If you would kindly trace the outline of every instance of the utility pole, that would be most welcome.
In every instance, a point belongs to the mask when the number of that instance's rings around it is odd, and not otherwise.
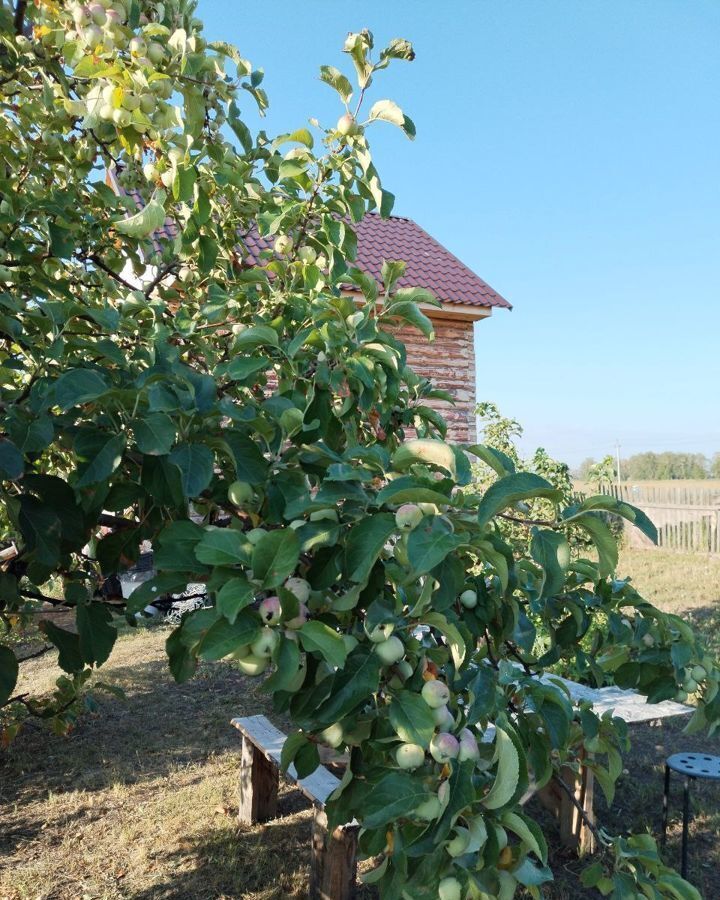
[[[616,476],[618,487],[620,486],[621,478],[620,448],[620,444],[619,441],[616,441]]]

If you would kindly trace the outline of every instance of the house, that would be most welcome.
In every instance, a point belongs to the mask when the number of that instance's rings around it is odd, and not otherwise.
[[[433,322],[436,340],[429,342],[418,330],[408,327],[397,332],[406,346],[409,365],[421,376],[432,379],[435,385],[453,395],[455,404],[433,399],[429,405],[441,412],[448,423],[448,441],[462,443],[473,443],[477,440],[475,411],[476,401],[475,383],[474,324],[490,317],[496,308],[511,309],[511,304],[410,218],[394,216],[384,219],[375,213],[369,213],[358,223],[353,224],[357,237],[358,248],[355,266],[380,281],[383,260],[404,260],[407,264],[406,274],[397,282],[399,287],[422,287],[432,292],[442,304],[440,308],[429,306],[423,309]],[[271,246],[271,242],[252,233],[243,237],[251,257],[248,262],[255,263],[260,252]],[[167,222],[165,237],[175,237],[174,224]],[[113,178],[109,182],[117,189]]]

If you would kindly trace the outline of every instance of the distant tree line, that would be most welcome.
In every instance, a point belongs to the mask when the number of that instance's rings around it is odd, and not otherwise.
[[[696,453],[668,452],[642,452],[621,461],[621,476],[624,481],[699,479],[720,479],[720,452],[714,454],[712,458]],[[616,466],[611,456],[599,462],[590,457],[583,461],[575,474],[580,481],[593,480],[593,476],[600,465],[612,468],[613,476],[617,477]]]

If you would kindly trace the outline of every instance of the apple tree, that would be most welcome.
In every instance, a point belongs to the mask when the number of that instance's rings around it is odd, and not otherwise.
[[[441,393],[409,369],[396,327],[411,324],[432,340],[432,325],[420,306],[435,302],[426,290],[396,287],[405,265],[388,258],[380,282],[355,268],[355,224],[367,214],[389,215],[394,197],[383,188],[368,148],[370,128],[394,125],[412,139],[415,125],[392,100],[368,98],[386,67],[414,57],[410,43],[396,38],[378,52],[368,30],[350,34],[344,45],[353,78],[332,66],[321,67],[321,78],[338,96],[339,120],[328,128],[313,120],[274,138],[250,126],[267,105],[261,74],[228,43],[207,41],[188,0],[97,0],[90,2],[3,2],[0,8],[0,313],[2,560],[0,579],[0,714],[9,740],[29,715],[45,716],[59,731],[73,725],[93,676],[112,651],[118,615],[130,621],[153,599],[202,582],[212,603],[187,615],[166,640],[170,667],[177,680],[191,678],[199,662],[231,657],[248,675],[264,675],[276,707],[296,723],[283,760],[305,775],[318,766],[321,743],[350,752],[346,776],[327,810],[332,822],[359,821],[361,853],[376,863],[369,876],[384,897],[509,898],[524,889],[535,897],[550,878],[545,835],[519,801],[584,758],[611,801],[626,741],[622,723],[573,704],[561,685],[536,676],[572,664],[587,681],[632,687],[654,700],[697,694],[692,727],[717,727],[719,672],[684,621],[655,609],[615,575],[618,548],[603,516],[611,510],[653,536],[653,526],[637,509],[603,496],[569,504],[551,483],[489,446],[455,447],[445,442],[445,424],[427,405]],[[597,831],[602,852],[583,878],[614,897],[699,897],[696,891],[663,864],[650,835],[612,837]],[[35,697],[17,690],[19,662],[8,633],[33,621],[57,652],[61,674],[53,697]],[[156,574],[125,601],[106,588],[112,576],[134,564],[143,541],[152,542]],[[586,532],[597,551],[590,560],[572,553],[564,533],[570,523]],[[529,533],[523,549],[504,540],[501,524],[510,519]],[[473,485],[472,457],[493,468],[491,484]],[[542,500],[547,517],[529,521],[526,505]],[[251,255],[249,240],[267,248]]]

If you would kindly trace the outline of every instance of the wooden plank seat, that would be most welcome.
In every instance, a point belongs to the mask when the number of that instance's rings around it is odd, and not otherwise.
[[[329,797],[340,784],[340,780],[322,766],[306,778],[299,779],[292,764],[285,775],[286,780],[295,785],[315,807],[311,845],[311,867],[309,893],[310,900],[349,900],[354,894],[357,870],[356,860],[358,825],[354,822],[339,827],[328,833],[325,805]],[[241,766],[239,789],[239,821],[244,824],[256,824],[276,817],[281,754],[286,737],[264,715],[233,718],[232,723],[242,734]]]

